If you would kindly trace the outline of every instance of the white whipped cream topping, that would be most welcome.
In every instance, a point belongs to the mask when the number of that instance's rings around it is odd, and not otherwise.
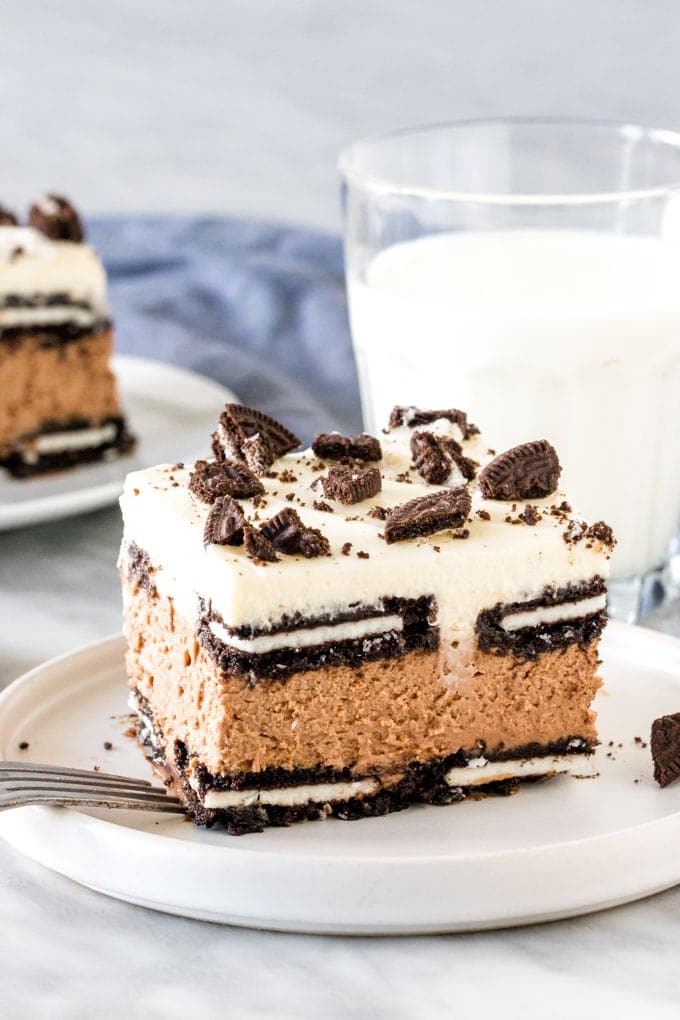
[[[286,614],[329,615],[351,604],[379,605],[384,595],[411,598],[432,594],[437,600],[442,649],[446,650],[470,636],[479,612],[501,603],[524,601],[539,596],[546,586],[562,587],[608,573],[608,550],[598,541],[564,542],[565,521],[546,512],[536,525],[506,523],[506,516],[517,517],[525,503],[484,500],[475,482],[471,484],[472,509],[468,539],[456,539],[450,531],[388,545],[382,536],[385,522],[368,516],[372,506],[390,508],[441,487],[428,486],[411,467],[410,428],[402,427],[380,437],[384,455],[380,467],[384,487],[376,497],[348,507],[326,498],[312,483],[319,478],[318,461],[310,451],[285,456],[274,464],[274,471],[290,470],[297,479],[294,485],[263,477],[267,502],[256,510],[262,521],[293,504],[306,525],[320,529],[329,540],[333,556],[313,559],[282,555],[279,562],[264,566],[250,560],[242,547],[203,545],[203,531],[209,508],[187,489],[191,466],[183,469],[165,465],[128,475],[121,503],[124,519],[124,541],[133,542],[146,551],[157,570],[153,578],[159,591],[174,598],[176,610],[195,622],[198,596],[211,601],[214,611],[233,629],[247,624],[265,629]],[[462,442],[464,454],[483,465],[491,459],[481,435]],[[557,492],[546,499],[531,501],[540,511],[562,503],[565,494]],[[438,422],[435,430],[461,440],[459,426]],[[315,510],[312,503],[322,498],[333,507],[334,513]],[[248,519],[257,513],[251,500],[240,500]],[[339,554],[345,542],[353,543],[349,556]],[[476,516],[479,509],[491,516],[489,521]],[[369,553],[369,559],[356,558],[359,550]],[[396,478],[409,471],[410,483]],[[292,504],[285,497],[288,492],[296,495]]]
[[[560,622],[565,622],[606,610],[606,595],[602,594],[588,598],[549,607],[539,607],[533,610],[513,612],[504,617],[501,622],[501,626],[505,631],[510,632],[524,628]]]
[[[500,762],[483,759],[473,759],[465,766],[451,768],[444,778],[450,787],[464,787],[475,786],[507,779],[567,773],[578,776],[592,776],[594,772],[593,756],[579,753],[510,760]]]
[[[107,314],[105,272],[93,249],[83,243],[51,240],[33,228],[24,226],[1,226],[0,231],[0,301],[10,295],[29,297],[62,293],[68,295],[72,300],[86,302],[102,314]],[[45,309],[36,308],[26,310],[41,314]],[[2,317],[0,324],[6,322]]]
[[[364,638],[393,631],[401,632],[403,628],[403,618],[393,615],[364,619],[276,633],[271,635],[260,635],[247,640],[231,634],[219,621],[210,621],[209,628],[214,635],[226,645],[247,653],[260,654],[283,648],[290,649],[316,646],[324,643]]]

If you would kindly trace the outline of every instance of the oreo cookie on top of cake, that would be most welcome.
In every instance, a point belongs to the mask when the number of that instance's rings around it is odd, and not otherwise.
[[[131,704],[138,718],[140,739],[199,825],[220,822],[234,834],[331,815],[348,820],[401,809],[419,801],[446,805],[479,793],[508,792],[525,778],[587,772],[597,736],[591,704],[598,687],[598,641],[605,623],[606,579],[614,538],[603,521],[591,526],[574,513],[558,488],[560,465],[553,447],[541,439],[495,455],[462,411],[396,407],[381,438],[325,433],[305,451],[290,430],[262,412],[230,403],[220,418],[213,440],[213,460],[163,466],[129,475],[122,500],[124,535],[120,558]]]
[[[92,249],[86,244],[80,218],[74,207],[62,196],[45,195],[31,206],[27,224],[19,225],[14,214],[0,206],[0,465],[17,478],[67,468],[82,462],[114,457],[131,449],[134,444],[121,413],[115,379],[109,365],[113,338],[112,325],[106,301],[106,279],[103,267]]]

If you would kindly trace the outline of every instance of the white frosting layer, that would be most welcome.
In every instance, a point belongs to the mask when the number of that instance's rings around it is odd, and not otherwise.
[[[160,592],[174,598],[176,610],[194,623],[199,596],[209,601],[228,627],[248,625],[266,629],[287,614],[298,612],[305,616],[330,615],[351,604],[380,605],[384,595],[413,598],[431,594],[436,598],[443,650],[451,649],[471,636],[478,613],[499,603],[523,601],[539,596],[546,586],[562,587],[608,573],[608,550],[597,540],[566,543],[564,533],[568,520],[545,512],[536,525],[506,522],[506,516],[516,520],[524,505],[483,499],[475,482],[471,484],[472,509],[467,540],[456,539],[450,531],[388,545],[382,537],[384,522],[368,516],[372,506],[392,507],[432,490],[410,466],[410,428],[402,427],[380,437],[384,456],[380,465],[383,489],[376,497],[348,507],[327,499],[334,513],[313,509],[314,501],[325,497],[312,483],[319,480],[318,461],[309,451],[280,458],[273,469],[289,469],[298,480],[291,484],[263,477],[267,504],[256,509],[261,521],[293,505],[307,525],[321,530],[329,540],[333,556],[313,559],[283,555],[277,564],[259,565],[248,558],[243,547],[203,545],[203,531],[209,508],[187,489],[191,466],[182,469],[166,465],[128,475],[121,503],[125,525],[125,540],[145,549],[157,570],[153,579]],[[462,443],[465,455],[482,464],[492,459],[481,436],[475,436]],[[531,501],[541,511],[562,503],[565,494],[557,492],[547,499]],[[461,440],[460,428],[442,420],[434,429]],[[257,512],[251,501],[240,501],[249,519]],[[353,543],[349,555],[339,555],[345,542]],[[357,551],[369,553],[369,559],[358,559]],[[481,519],[476,511],[483,510],[491,519]],[[292,504],[285,497],[288,492],[296,496]]]
[[[223,808],[261,805],[284,806],[297,806],[310,803],[319,804],[336,801],[347,801],[359,795],[370,796],[379,790],[379,782],[374,779],[364,779],[351,782],[312,784],[275,789],[227,791],[208,791],[203,800],[205,808]]]
[[[101,314],[107,314],[106,299],[106,280],[104,270],[94,251],[87,244],[62,241],[53,241],[31,227],[1,226],[0,231],[0,302],[10,294],[25,297],[66,293],[72,300],[87,303]],[[16,314],[19,309],[0,309],[0,326],[7,325],[6,316]],[[23,310],[37,314],[45,314],[45,308]]]
[[[561,622],[565,622],[606,610],[606,596],[603,594],[585,599],[548,607],[540,607],[533,610],[511,613],[504,617],[501,622],[501,627],[506,631],[511,632],[527,627],[535,627],[540,625]]]
[[[469,787],[508,779],[566,773],[579,776],[592,776],[594,772],[593,756],[582,754],[564,754],[560,755],[510,760],[501,762],[489,761],[483,758],[474,759],[466,766],[452,768],[445,776],[445,780],[450,787]]]
[[[335,642],[363,638],[393,631],[401,632],[403,628],[402,617],[390,615],[315,627],[259,636],[249,639],[240,638],[232,634],[218,621],[213,621],[208,625],[211,632],[226,645],[247,653],[260,654],[283,648],[295,648],[310,647],[329,642]]]

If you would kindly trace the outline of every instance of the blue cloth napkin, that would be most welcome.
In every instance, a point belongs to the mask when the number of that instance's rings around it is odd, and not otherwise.
[[[286,423],[307,443],[316,432],[332,428],[355,432],[362,427],[355,367],[347,322],[341,242],[334,236],[286,226],[246,220],[200,217],[100,217],[88,220],[88,238],[103,259],[109,275],[110,299],[117,330],[117,350],[182,365],[219,381],[233,389],[244,403],[264,409]]]

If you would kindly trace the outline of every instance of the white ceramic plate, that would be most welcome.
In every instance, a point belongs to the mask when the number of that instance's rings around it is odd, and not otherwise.
[[[83,465],[70,471],[24,480],[13,479],[0,470],[0,531],[89,511],[115,502],[122,491],[124,479],[128,472],[160,463],[192,460],[209,452],[210,435],[226,401],[237,399],[226,388],[200,375],[162,362],[126,356],[115,356],[113,366],[118,378],[122,405],[139,444],[132,454],[111,462]]]
[[[545,784],[525,786],[517,796],[466,802],[448,807],[420,806],[386,817],[350,822],[327,820],[240,837],[200,829],[174,816],[118,811],[103,812],[31,807],[0,813],[0,835],[36,861],[108,895],[167,912],[240,925],[306,932],[385,934],[470,930],[543,921],[593,911],[645,896],[680,882],[680,783],[661,791],[652,780],[649,750],[633,742],[637,735],[646,741],[652,718],[680,708],[680,640],[621,624],[610,624],[604,644],[606,689],[599,698],[602,746],[598,754],[599,778],[584,780],[562,777]],[[148,777],[148,763],[124,731],[128,727],[122,638],[117,636],[41,666],[14,683],[0,698],[0,756],[90,767]],[[30,741],[28,751],[17,750],[22,740]]]

